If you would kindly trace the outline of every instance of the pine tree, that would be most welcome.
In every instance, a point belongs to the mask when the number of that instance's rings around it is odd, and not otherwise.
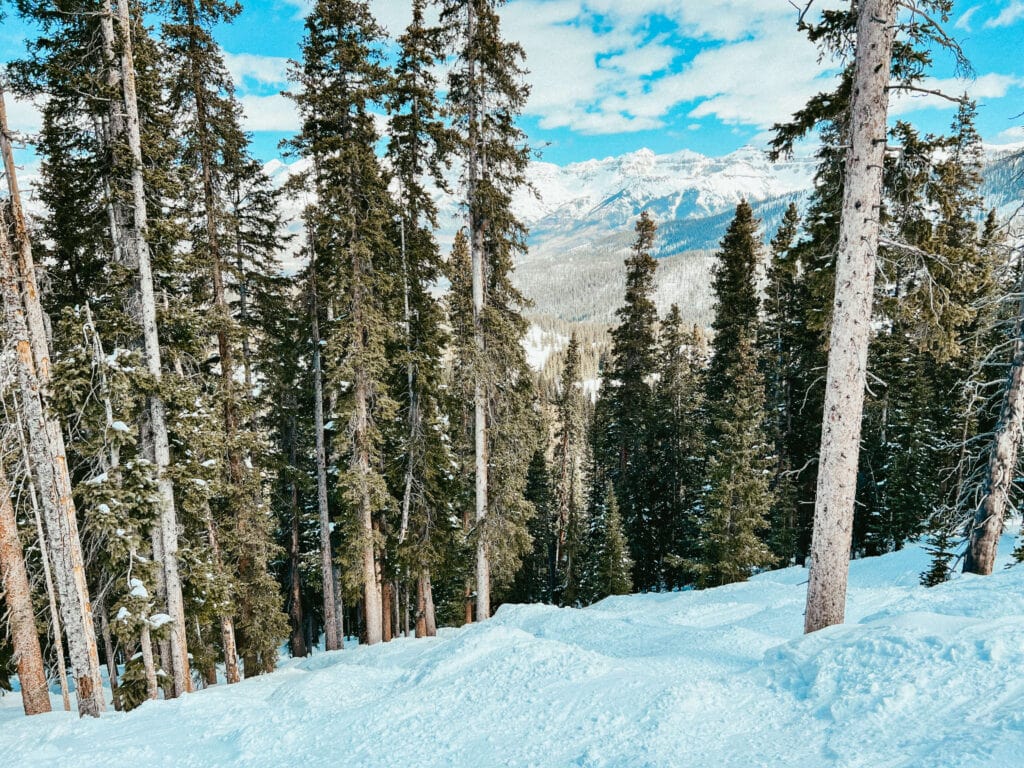
[[[685,564],[697,558],[699,518],[702,501],[705,467],[706,401],[703,389],[703,378],[707,362],[707,347],[702,328],[696,326],[688,333],[683,327],[679,308],[674,303],[660,325],[659,369],[654,396],[652,483],[653,497],[652,525],[658,532],[655,557],[661,565],[661,580],[667,588],[682,587],[692,576]]]
[[[785,563],[798,557],[800,517],[794,462],[791,453],[794,434],[794,417],[799,407],[797,400],[800,394],[799,339],[804,330],[801,326],[801,304],[804,279],[795,246],[800,219],[796,204],[790,204],[770,245],[771,260],[767,272],[767,287],[764,300],[764,323],[758,338],[761,367],[764,372],[769,433],[774,445],[775,461],[773,491],[775,500],[771,515],[771,545],[773,553]]]
[[[651,419],[653,411],[652,381],[657,372],[657,314],[654,302],[654,275],[657,265],[652,255],[656,226],[646,210],[641,215],[636,225],[637,236],[626,262],[625,304],[616,312],[620,322],[612,332],[612,358],[603,375],[602,394],[599,402],[595,449],[615,490],[616,499],[621,506],[630,551],[634,559],[633,583],[640,589],[654,589],[660,586],[660,564],[656,554],[659,531],[651,524],[652,500],[648,475],[651,465]]]
[[[388,79],[380,63],[380,32],[365,3],[346,0],[320,0],[306,20],[302,65],[292,73],[302,90],[294,95],[304,125],[292,144],[298,152],[314,162],[307,183],[316,197],[316,207],[307,208],[306,222],[318,288],[340,309],[325,344],[329,382],[338,389],[340,415],[349,422],[344,442],[336,447],[348,461],[341,478],[343,506],[356,512],[352,532],[362,590],[367,642],[372,644],[383,640],[384,620],[378,571],[381,562],[378,543],[382,512],[394,503],[380,468],[382,427],[391,417],[395,406],[387,388],[385,351],[394,328],[391,318],[395,253],[390,229],[393,211],[386,178],[374,148],[378,139],[370,108]]]
[[[399,252],[401,267],[402,333],[395,337],[390,357],[394,362],[392,389],[403,417],[391,431],[388,453],[405,459],[394,464],[403,470],[391,479],[392,493],[400,502],[400,519],[394,527],[400,559],[415,581],[418,599],[424,610],[432,613],[431,574],[452,532],[450,526],[439,520],[436,512],[450,492],[446,478],[451,459],[442,404],[442,355],[447,344],[442,308],[433,291],[442,270],[441,252],[432,232],[438,227],[436,206],[426,187],[430,182],[443,190],[446,186],[444,172],[452,147],[451,135],[442,118],[434,69],[443,57],[443,30],[425,24],[423,0],[414,0],[412,21],[399,40],[400,51],[387,104],[391,114],[388,156],[394,170],[399,211]],[[423,616],[423,628],[436,626],[435,616]]]
[[[474,359],[474,441],[476,572],[476,614],[478,621],[491,616],[491,579],[509,580],[527,546],[525,526],[533,511],[522,496],[532,449],[522,435],[535,433],[529,426],[533,388],[521,343],[526,327],[519,310],[526,302],[510,281],[514,257],[525,250],[525,230],[511,211],[511,193],[524,184],[529,155],[523,132],[515,126],[515,118],[524,106],[530,89],[523,81],[523,49],[502,38],[498,10],[503,0],[444,1],[441,21],[450,31],[454,62],[449,78],[448,104],[462,160],[472,280]]]
[[[579,593],[580,565],[587,484],[586,469],[589,464],[587,455],[586,408],[580,377],[580,358],[579,343],[574,332],[570,337],[561,378],[556,411],[556,430],[553,461],[555,514],[555,566],[558,572],[559,603],[570,606],[577,602]]]
[[[775,561],[763,538],[774,499],[770,485],[773,452],[765,431],[766,418],[764,385],[756,351],[759,328],[759,300],[755,284],[760,248],[756,222],[746,201],[738,204],[735,216],[723,239],[714,281],[716,305],[712,359],[707,378],[710,444],[697,581],[704,587],[746,579],[754,569],[767,567]]]
[[[592,590],[593,602],[608,596],[629,594],[634,587],[631,577],[632,563],[614,490],[609,483],[606,490],[602,512],[594,529],[596,544],[594,556],[594,574]]]

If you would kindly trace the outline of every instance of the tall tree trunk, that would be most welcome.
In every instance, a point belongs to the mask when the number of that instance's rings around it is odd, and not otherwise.
[[[51,708],[41,649],[36,629],[29,582],[8,480],[2,464],[0,464],[0,581],[6,601],[11,640],[16,661],[24,711],[28,715],[50,712]]]
[[[98,715],[104,708],[98,653],[63,437],[59,423],[48,412],[44,404],[50,373],[50,361],[44,321],[36,284],[33,260],[22,209],[3,94],[0,89],[0,147],[8,188],[15,232],[18,265],[9,239],[6,215],[0,209],[0,267],[8,342],[15,346],[21,409],[29,434],[31,464],[41,496],[51,545],[58,545],[53,553],[61,606],[77,688],[79,711],[82,715]]]
[[[116,651],[110,626],[106,600],[104,599],[98,607],[98,611],[100,619],[101,635],[104,646],[104,654],[112,696],[113,705],[116,711],[122,711],[119,680],[116,659]]]
[[[850,553],[876,259],[878,246],[890,68],[895,26],[896,0],[860,0],[858,13],[855,68],[850,110],[850,145],[847,154],[824,409],[805,621],[805,633],[843,622]]]
[[[340,649],[334,606],[334,586],[329,508],[328,502],[326,448],[324,414],[324,401],[321,347],[318,316],[319,312],[315,271],[315,264],[310,264],[311,327],[313,347],[314,421],[316,448],[317,493],[323,598],[325,649],[329,651]]]
[[[220,614],[219,621],[221,627],[222,643],[224,658],[226,683],[231,684],[240,682],[237,645],[232,615],[225,611]],[[204,514],[208,541],[216,569],[220,574],[225,571],[212,514],[208,501],[204,501]]]
[[[393,594],[392,583],[388,580],[384,580],[381,587],[382,635],[383,642],[388,642],[392,640],[394,632],[398,627],[393,627],[393,601],[398,597]]]
[[[297,483],[293,477],[290,484],[291,518],[291,532],[289,546],[289,617],[292,629],[290,643],[290,650],[293,657],[304,657],[308,655],[304,634],[300,564],[301,556],[301,540],[300,536],[301,508]],[[289,421],[288,434],[290,468],[297,469],[297,452],[295,420],[293,416]]]
[[[132,29],[128,0],[121,0],[116,4],[120,35],[120,71],[125,121],[125,132],[131,165],[131,179],[133,224],[130,236],[125,243],[137,268],[140,318],[146,366],[151,377],[158,385],[162,377],[161,354],[158,333],[153,277],[148,241],[148,215],[143,170],[140,121],[136,91],[132,39]],[[152,438],[152,459],[156,467],[160,497],[160,523],[154,534],[154,555],[161,558],[162,586],[165,593],[168,613],[173,621],[170,632],[170,660],[174,696],[191,691],[191,685],[185,628],[184,603],[177,560],[178,546],[176,513],[173,483],[168,474],[170,455],[164,403],[158,389],[148,397],[148,414]]]
[[[1009,376],[1002,398],[999,421],[993,437],[989,462],[984,485],[984,496],[976,512],[969,531],[969,545],[965,556],[963,568],[964,572],[988,575],[992,573],[1010,494],[1013,488],[1019,450],[1024,431],[1024,299],[1022,299],[1016,323],[1012,362]]]
[[[140,644],[146,683],[147,698],[151,700],[156,700],[159,694],[159,690],[153,653],[153,647],[149,624],[145,619],[142,623],[140,638]]]
[[[416,601],[415,624],[415,637],[420,638],[427,636],[426,625],[426,614],[425,577],[422,575],[417,578],[416,585]]]
[[[339,649],[344,649],[345,632],[344,629],[344,597],[343,593],[341,569],[339,565],[335,563],[333,567],[334,610],[336,625],[336,631],[339,642]]]
[[[63,709],[67,712],[71,710],[66,658],[64,648],[62,624],[57,602],[57,594],[52,574],[50,549],[47,543],[34,479],[28,470],[27,478],[29,497],[34,517],[35,526],[48,602],[50,626],[59,683],[61,688]],[[20,411],[15,406],[16,428],[23,461],[26,468],[32,468]]]
[[[422,578],[423,583],[425,606],[425,614],[426,632],[427,636],[436,636],[437,632],[436,614],[432,591],[431,577],[429,572],[425,572]]]

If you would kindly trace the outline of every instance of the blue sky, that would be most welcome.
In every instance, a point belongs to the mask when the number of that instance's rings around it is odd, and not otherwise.
[[[658,153],[687,149],[718,156],[748,143],[763,144],[768,127],[801,106],[809,96],[830,86],[831,63],[818,64],[816,51],[795,28],[796,10],[785,0],[511,0],[502,12],[507,37],[520,41],[526,49],[532,94],[521,123],[545,160],[560,164],[617,154],[647,146]],[[966,91],[979,102],[979,128],[985,140],[997,144],[1024,140],[1024,0],[963,1],[956,4],[947,28],[959,38],[976,71],[972,78],[957,81],[951,59],[940,53],[931,85],[956,94]],[[297,57],[308,0],[249,0],[235,24],[216,30],[244,104],[258,155],[267,160],[278,155],[277,141],[293,132],[297,121],[290,102],[278,94],[286,85],[287,59]],[[942,130],[949,123],[953,109],[940,98],[916,96],[896,99],[892,113],[927,130]],[[408,19],[407,0],[370,0],[377,18],[393,34],[399,34]],[[26,33],[19,21],[8,18],[0,31],[0,57],[16,57]],[[34,120],[30,105],[14,105],[11,118],[31,128]],[[817,9],[841,0],[816,0]]]

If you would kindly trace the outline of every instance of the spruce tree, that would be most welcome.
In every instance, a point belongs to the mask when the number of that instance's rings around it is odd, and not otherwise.
[[[502,38],[499,13],[503,0],[444,0],[441,20],[449,30],[453,63],[449,78],[448,105],[462,162],[472,284],[474,357],[474,533],[476,544],[476,619],[488,619],[491,609],[491,579],[509,580],[528,545],[525,526],[533,510],[523,497],[527,469],[534,449],[522,435],[533,434],[531,408],[534,392],[521,341],[527,328],[519,311],[526,302],[511,281],[514,258],[525,250],[525,229],[511,211],[511,194],[524,184],[529,155],[524,134],[514,123],[530,92],[524,80],[522,47]]]
[[[661,566],[657,554],[659,532],[651,523],[652,501],[649,473],[652,466],[651,445],[651,422],[654,404],[652,382],[658,371],[657,356],[657,313],[653,297],[655,285],[654,276],[657,264],[652,255],[656,225],[646,210],[636,223],[636,238],[626,262],[625,304],[616,312],[620,322],[613,331],[611,359],[604,373],[595,434],[596,450],[620,505],[630,549],[634,562],[633,584],[642,589],[656,589],[660,586]]]
[[[328,382],[337,390],[339,415],[348,425],[336,448],[344,457],[347,465],[340,479],[342,505],[355,514],[350,526],[355,567],[362,593],[367,643],[383,640],[384,620],[378,572],[380,565],[379,539],[383,512],[395,504],[381,469],[382,427],[392,416],[395,405],[387,386],[386,350],[395,329],[393,276],[398,273],[391,227],[393,207],[387,188],[387,179],[375,150],[378,138],[371,109],[388,80],[381,63],[380,32],[365,3],[354,0],[320,0],[307,18],[302,63],[293,70],[293,77],[301,89],[293,96],[304,124],[292,144],[297,153],[312,160],[312,169],[304,181],[317,203],[306,210],[306,225],[318,289],[338,310],[324,348]]]

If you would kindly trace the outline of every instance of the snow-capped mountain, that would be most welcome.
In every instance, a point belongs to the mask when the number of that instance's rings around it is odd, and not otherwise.
[[[750,201],[766,233],[773,232],[789,202],[803,202],[811,188],[816,162],[812,153],[773,163],[763,150],[747,146],[722,157],[710,157],[686,150],[660,156],[645,148],[623,155],[560,166],[536,160],[528,169],[529,189],[520,190],[513,199],[516,213],[529,228],[529,252],[517,263],[516,282],[534,304],[534,311],[571,320],[611,321],[621,298],[624,281],[622,261],[632,239],[633,224],[641,211],[648,210],[659,226],[656,255],[660,259],[658,301],[662,310],[677,302],[688,322],[708,322],[711,313],[710,274],[714,251],[741,199]],[[1024,145],[986,146],[985,182],[982,191],[988,204],[1008,212],[1024,198],[1024,184],[1016,160]],[[457,197],[435,192],[441,215],[440,241],[446,247],[463,221]],[[303,160],[291,165],[272,160],[265,169],[278,185],[305,168]],[[295,228],[305,200],[290,198],[287,212]],[[458,191],[458,170],[453,170],[451,189]]]

